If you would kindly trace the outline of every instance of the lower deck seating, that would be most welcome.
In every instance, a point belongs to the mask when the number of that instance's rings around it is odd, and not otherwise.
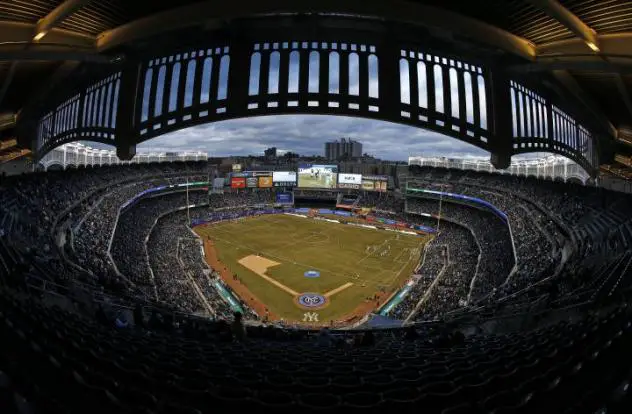
[[[288,333],[282,335],[270,334],[275,328],[259,328],[248,332],[253,338],[243,342],[232,340],[226,325],[213,323],[152,331],[121,329],[101,325],[90,318],[48,307],[29,297],[4,290],[0,296],[0,372],[0,393],[23,396],[37,413],[157,413],[242,412],[253,410],[268,412],[375,412],[484,413],[571,413],[594,412],[610,402],[615,391],[630,378],[632,334],[630,308],[621,306],[589,316],[575,323],[563,322],[533,332],[491,336],[464,336],[441,327],[437,332],[428,331],[415,340],[411,330],[372,334],[374,343],[356,347],[319,346],[321,340]],[[616,404],[623,405],[628,397],[619,395]],[[10,378],[10,386],[1,387],[4,376]],[[266,339],[260,338],[267,329]]]

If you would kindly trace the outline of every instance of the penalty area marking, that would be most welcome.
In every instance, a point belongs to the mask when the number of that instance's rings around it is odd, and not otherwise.
[[[342,285],[328,292],[323,295],[324,297],[328,298],[352,286],[354,284],[350,282],[349,282]]]
[[[270,277],[265,274],[268,268],[279,265],[280,263],[266,258],[255,255],[249,255],[239,260],[238,263],[260,276],[267,281],[294,296],[298,296],[299,293]]]

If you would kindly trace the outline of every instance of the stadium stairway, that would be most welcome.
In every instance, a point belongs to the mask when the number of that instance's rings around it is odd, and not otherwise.
[[[624,278],[629,275],[632,269],[632,251],[627,251],[619,256],[619,258],[615,261],[613,266],[611,266],[602,274],[591,298],[592,301],[596,301],[598,302],[612,295],[621,283]]]

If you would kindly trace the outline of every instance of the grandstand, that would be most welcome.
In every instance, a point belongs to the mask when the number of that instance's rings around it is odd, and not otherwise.
[[[33,156],[33,170],[0,177],[0,414],[78,414],[324,413],[632,413],[632,185],[630,78],[632,15],[629,2],[579,0],[462,2],[454,0],[251,1],[147,1],[14,0],[0,4],[0,162]],[[488,151],[489,160],[412,156],[408,165],[320,164],[317,157],[266,167],[219,169],[203,151],[180,153],[136,153],[137,146],[157,136],[206,123],[245,117],[302,113],[362,117],[430,130]],[[116,148],[110,151],[86,146],[89,141]]]
[[[519,392],[535,374],[544,384],[556,378],[547,369],[576,370],[577,358],[554,364],[548,352],[571,352],[570,336],[593,331],[595,355],[612,355],[601,347],[626,347],[629,340],[628,308],[621,304],[632,279],[632,221],[617,209],[627,204],[629,196],[615,193],[601,194],[596,189],[575,185],[560,193],[556,188],[566,184],[465,170],[411,166],[406,188],[397,193],[343,189],[336,197],[320,197],[319,190],[294,188],[294,199],[301,203],[350,201],[363,220],[380,217],[440,231],[425,248],[415,273],[399,292],[360,322],[356,331],[297,331],[280,320],[262,329],[276,318],[277,310],[256,305],[206,260],[202,243],[189,226],[216,220],[237,220],[247,233],[247,216],[310,210],[287,206],[272,212],[277,193],[288,189],[260,188],[209,193],[207,179],[210,167],[205,161],[112,166],[89,171],[69,170],[46,178],[22,176],[2,188],[3,337],[12,338],[3,349],[16,360],[3,365],[33,408],[53,400],[18,384],[37,384],[38,389],[50,389],[58,365],[72,366],[69,354],[18,326],[43,326],[37,329],[60,329],[72,337],[88,330],[106,344],[110,335],[150,348],[168,340],[170,349],[215,349],[217,353],[237,349],[228,338],[243,335],[222,325],[238,310],[244,317],[249,344],[264,353],[249,359],[248,382],[232,369],[237,360],[229,359],[223,374],[211,367],[206,375],[217,375],[220,382],[204,376],[204,388],[195,392],[191,382],[182,382],[169,392],[169,405],[186,395],[187,404],[194,405],[208,397],[227,407],[241,404],[230,397],[236,391],[257,394],[248,407],[266,407],[270,404],[306,404],[312,408],[370,404],[385,410],[403,398],[406,404],[432,400],[444,405],[495,407],[498,392],[527,412],[549,400],[547,392],[525,402]],[[324,377],[317,389],[331,400],[315,400],[302,390],[303,378],[291,372],[261,373],[265,358],[281,366],[297,358],[306,359],[315,343],[326,348],[310,357],[313,363],[352,351],[361,381],[339,374]],[[114,376],[102,346],[94,357],[103,371],[90,372],[77,368],[69,372],[72,390],[92,387],[84,400],[54,399],[60,408],[102,401],[111,411],[141,403],[133,390],[108,385]],[[629,371],[608,371],[611,381],[580,401],[597,406]],[[42,379],[16,376],[15,361],[37,361],[42,348],[50,358],[38,368]],[[152,362],[113,343],[107,346],[142,365],[137,378],[151,385]],[[501,379],[484,390],[472,376],[481,364],[489,364]],[[421,355],[444,355],[435,346],[450,347],[450,369],[443,364],[437,380],[426,376],[439,362]],[[596,358],[572,378],[590,378],[608,366],[610,360]],[[180,381],[194,381],[180,364],[167,363],[162,375],[182,372]],[[157,405],[167,403],[148,388],[142,404]],[[516,349],[512,352],[474,356],[471,349]],[[148,343],[136,335],[146,329],[163,332]],[[411,383],[446,389],[418,395]],[[409,328],[366,331],[398,321]],[[367,352],[391,368],[372,368]],[[280,340],[286,355],[269,359]],[[61,329],[43,319],[51,305],[55,308],[52,319]],[[206,362],[188,353],[181,364]],[[279,391],[283,381],[293,381],[294,391]],[[583,316],[588,308],[609,320]],[[92,341],[75,342],[80,355]],[[377,399],[362,393],[380,388]],[[404,364],[401,355],[418,355]],[[575,398],[561,404],[577,408]],[[83,192],[68,192],[72,188],[91,189]],[[436,192],[443,198],[440,212]],[[511,357],[509,369],[501,364]],[[346,221],[354,213],[344,210]],[[20,201],[32,207],[19,209]],[[355,391],[345,397],[348,386]]]

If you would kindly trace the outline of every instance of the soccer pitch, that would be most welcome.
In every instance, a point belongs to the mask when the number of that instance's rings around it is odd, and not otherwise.
[[[278,214],[244,218],[236,221],[211,224],[196,227],[195,231],[205,240],[211,239],[216,257],[232,274],[236,274],[255,300],[264,304],[275,317],[290,321],[304,322],[306,312],[316,313],[320,323],[343,319],[372,310],[378,306],[378,300],[370,300],[376,293],[380,293],[380,304],[405,282],[419,262],[423,246],[430,239],[426,237],[360,227],[288,215]],[[305,308],[297,298],[307,292],[317,294],[327,299],[323,305],[315,308]]]

